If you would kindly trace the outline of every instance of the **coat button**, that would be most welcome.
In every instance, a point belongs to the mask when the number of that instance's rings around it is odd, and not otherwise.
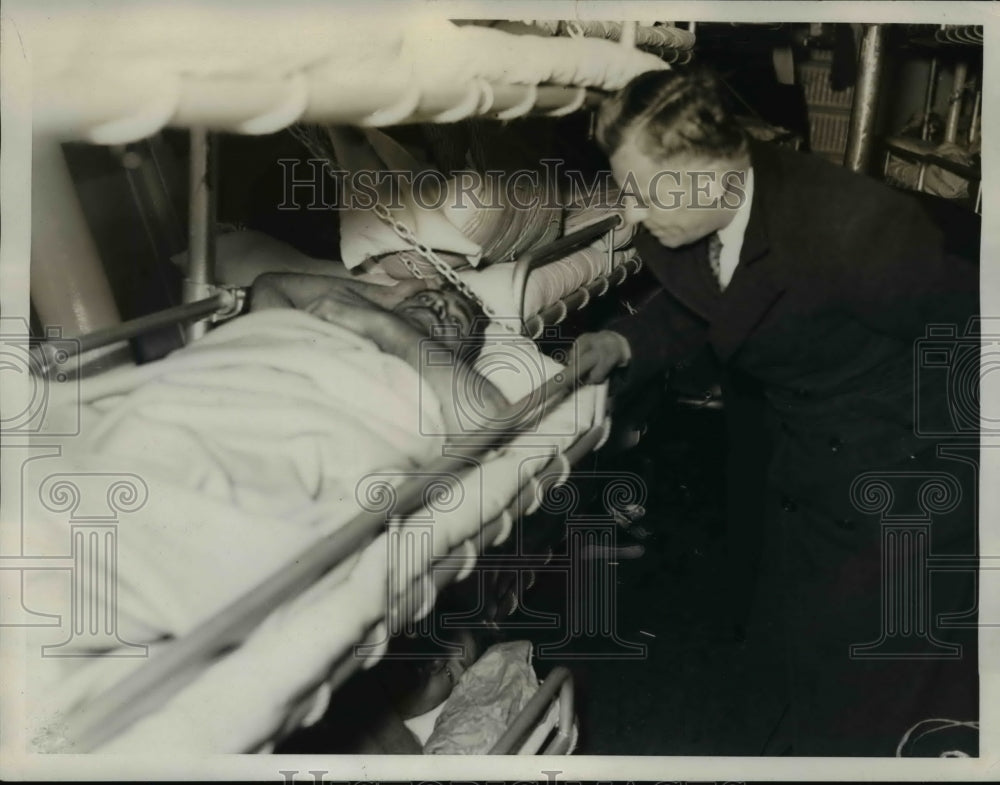
[[[843,445],[843,443],[838,437],[832,437],[829,442],[829,447],[831,451],[835,453],[838,452]]]
[[[852,531],[856,528],[856,524],[854,520],[847,518],[842,519],[838,519],[834,524],[839,528],[848,531]]]
[[[783,510],[790,513],[796,511],[797,507],[794,501],[790,497],[786,496],[782,496],[781,501],[781,505]]]

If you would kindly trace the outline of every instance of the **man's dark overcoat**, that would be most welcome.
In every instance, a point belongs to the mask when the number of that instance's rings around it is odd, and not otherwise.
[[[868,177],[857,175],[814,156],[752,142],[754,194],[739,263],[728,287],[721,294],[707,263],[707,240],[671,251],[643,230],[636,240],[642,259],[662,286],[635,315],[609,325],[628,337],[634,358],[615,386],[623,390],[690,362],[707,345],[725,368],[758,381],[765,395],[772,452],[769,462],[762,608],[779,611],[784,624],[784,649],[774,655],[786,658],[795,755],[890,755],[912,724],[934,716],[971,721],[977,714],[974,557],[978,447],[978,345],[964,337],[968,319],[978,313],[978,267],[944,253],[942,234],[914,199]],[[955,570],[937,569],[949,555]]]

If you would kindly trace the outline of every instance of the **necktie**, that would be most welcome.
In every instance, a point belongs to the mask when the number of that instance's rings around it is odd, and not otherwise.
[[[710,268],[721,290],[722,289],[721,270],[721,266],[720,261],[721,257],[722,243],[717,232],[709,236],[708,253]]]

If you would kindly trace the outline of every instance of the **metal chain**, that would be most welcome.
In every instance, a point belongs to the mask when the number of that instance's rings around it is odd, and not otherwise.
[[[395,218],[384,205],[377,201],[372,208],[374,214],[390,226],[398,236],[410,245],[416,253],[429,262],[442,277],[449,282],[462,294],[477,305],[490,320],[499,322],[507,332],[520,336],[522,332],[513,326],[510,319],[500,319],[494,310],[481,299],[465,282],[461,280],[449,264],[443,260],[427,245],[419,241],[411,229],[404,223]],[[334,157],[305,127],[293,126],[292,130],[297,139],[305,145],[310,152],[333,163]],[[415,263],[404,255],[400,257],[404,265],[416,279],[426,279],[425,275],[416,267]]]
[[[405,254],[401,254],[399,257],[405,267],[415,279],[424,280],[425,276],[421,270],[416,265],[414,261]]]
[[[494,309],[484,302],[457,274],[449,264],[436,255],[433,249],[418,240],[410,228],[404,223],[392,216],[388,209],[380,203],[376,202],[372,209],[375,214],[390,226],[401,239],[410,244],[416,253],[431,264],[440,275],[451,284],[463,295],[477,304],[490,320],[499,322],[507,332],[520,336],[521,331],[513,327],[510,319],[500,319]]]

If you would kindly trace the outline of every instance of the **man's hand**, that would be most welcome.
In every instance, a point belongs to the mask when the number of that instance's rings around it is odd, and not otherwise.
[[[577,365],[574,369],[584,383],[599,384],[606,380],[614,369],[626,366],[631,358],[631,351],[627,339],[619,333],[605,330],[580,335],[573,344],[572,361]]]

